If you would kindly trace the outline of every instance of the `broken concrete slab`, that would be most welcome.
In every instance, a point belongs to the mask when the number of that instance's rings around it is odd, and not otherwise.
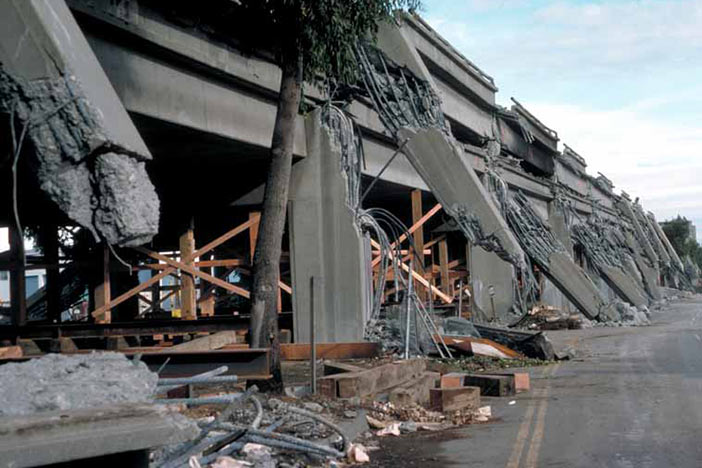
[[[387,390],[407,382],[422,374],[426,368],[426,361],[419,359],[412,359],[385,364],[358,372],[351,372],[328,376],[318,379],[318,386],[320,393],[331,398],[346,398],[370,396]]]
[[[149,449],[157,447],[185,442],[197,436],[200,430],[193,421],[162,406],[142,404],[106,405],[98,409],[77,409],[46,412],[37,414],[0,418],[0,466],[24,467],[53,465],[72,466],[80,460],[113,455],[110,459],[100,458],[98,462],[111,466],[149,466]]]
[[[630,200],[629,200],[623,196],[617,200],[615,204],[620,210],[633,227],[634,229],[636,239],[643,249],[650,262],[656,267],[658,266],[659,260],[640,223],[633,210]]]
[[[527,357],[545,360],[553,360],[555,357],[555,352],[552,344],[544,334],[540,332],[531,332],[485,326],[487,325],[476,324],[476,328],[483,337],[490,339],[522,353]]]
[[[604,304],[596,288],[590,279],[585,273],[582,268],[575,264],[570,256],[564,252],[555,252],[548,257],[548,266],[539,265],[544,273],[585,316],[590,319],[594,319],[598,316],[600,311]]]
[[[403,406],[410,405],[414,403],[424,406],[428,405],[430,401],[430,391],[436,387],[441,377],[438,372],[424,372],[418,377],[391,390],[388,394],[388,401],[397,406]]]
[[[525,264],[523,251],[514,235],[501,215],[489,194],[470,165],[469,160],[453,139],[437,128],[419,129],[402,128],[398,133],[399,138],[406,144],[403,151],[417,172],[428,185],[447,213],[455,219],[467,239],[489,251],[493,251],[510,264],[521,266]]]
[[[39,186],[70,218],[91,231],[95,236],[117,245],[139,245],[151,240],[158,230],[159,206],[158,198],[143,165],[151,156],[67,6],[63,0],[48,2],[31,0],[22,2],[1,0],[0,7],[4,13],[0,20],[0,110],[13,116],[19,128],[16,135],[23,135],[26,128],[26,140],[18,143],[30,143],[38,166],[36,172]]]
[[[474,386],[463,386],[464,387],[430,389],[430,408],[435,411],[446,412],[457,411],[469,408],[472,409],[478,409],[480,405],[481,388]]]

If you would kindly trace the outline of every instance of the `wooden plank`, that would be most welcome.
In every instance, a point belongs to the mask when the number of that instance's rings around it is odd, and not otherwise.
[[[23,352],[22,347],[17,345],[17,346],[0,347],[0,359],[15,358],[20,358],[24,356]]]
[[[213,276],[200,271],[191,266],[182,263],[160,254],[141,247],[134,247],[134,249],[151,257],[162,261],[175,268],[198,277],[218,286],[242,296],[246,298],[250,298],[250,294],[247,290],[229,283]]]
[[[427,252],[431,253],[430,248],[431,247],[441,241],[447,238],[446,237],[446,236],[447,235],[443,234],[429,241],[424,245],[425,251],[425,255],[427,255],[426,251]]]
[[[431,288],[431,291],[446,303],[452,303],[454,298],[448,296],[432,285],[416,271],[412,270],[411,274],[423,287],[427,288]],[[409,272],[409,268],[406,264],[401,262],[400,266],[405,272]],[[379,244],[375,240],[371,239],[370,240],[371,245],[379,248]],[[389,256],[391,259],[395,257],[390,251]]]
[[[426,364],[424,360],[418,359],[411,359],[378,366],[370,369],[359,372],[340,374],[336,376],[325,377],[328,378],[337,378],[337,385],[338,397],[343,398],[361,397],[373,395],[397,386],[407,382],[422,374],[425,370]]]
[[[461,387],[430,389],[430,406],[434,411],[446,412],[457,411],[470,408],[475,409],[480,408],[480,401],[481,389],[474,386],[465,386]]]
[[[111,323],[111,311],[108,305],[111,301],[110,268],[110,252],[107,244],[103,243],[101,263],[102,263],[102,271],[103,271],[101,283],[97,285],[94,291],[96,311],[102,309],[101,313],[96,315],[93,313],[97,323]]]
[[[196,262],[195,261],[194,266],[199,268],[222,267],[226,267],[246,265],[248,264],[242,259],[217,259],[215,260],[208,260]]]
[[[204,281],[200,281],[200,297],[202,300],[197,300],[197,306],[199,306],[199,311],[201,316],[206,317],[214,316],[215,310],[215,298],[213,294],[207,295],[208,289],[208,283]],[[197,267],[201,269],[206,273],[211,274],[214,272],[211,265],[212,259],[212,253],[205,253],[201,259],[205,259],[205,262],[197,262],[200,263],[210,263],[210,264],[203,266],[195,264]]]
[[[108,308],[112,308],[127,300],[142,291],[148,288],[154,283],[159,281],[163,278],[174,272],[174,270],[164,270],[136,287],[128,291],[102,306],[98,306],[91,314],[95,318],[102,316]]]
[[[255,223],[257,223],[260,217],[261,216],[252,216],[249,220],[245,222],[214,240],[199,249],[193,253],[193,259],[197,258],[208,252],[216,247],[249,228]]]
[[[168,351],[185,351],[189,352],[214,350],[223,348],[223,347],[237,342],[237,335],[236,331],[221,331],[210,335],[194,339],[168,348]]]
[[[423,216],[422,201],[422,190],[416,189],[411,192],[411,198],[412,216],[413,224],[417,223]],[[413,232],[413,246],[410,250],[413,257],[415,252],[423,252],[424,248],[424,235],[423,226],[421,225]],[[414,258],[414,264],[418,266],[417,271],[424,272],[424,255],[417,255]],[[427,298],[424,290],[418,289],[417,292],[421,301]]]
[[[441,287],[442,291],[448,295],[453,295],[450,287],[449,280],[448,251],[447,240],[443,240],[439,242],[439,263],[440,273]]]
[[[180,293],[181,301],[181,318],[188,320],[195,320],[197,316],[195,282],[193,274],[182,272],[181,277],[181,289]],[[185,265],[193,268],[192,255],[195,250],[195,245],[194,232],[191,220],[191,224],[185,232],[179,237],[179,242],[181,262]]]
[[[376,357],[380,355],[380,347],[379,343],[362,342],[352,342],[348,343],[319,343],[315,345],[317,359],[367,359]],[[281,344],[281,359],[290,361],[301,360],[308,360],[310,357],[310,345],[307,343],[293,343],[291,344]]]

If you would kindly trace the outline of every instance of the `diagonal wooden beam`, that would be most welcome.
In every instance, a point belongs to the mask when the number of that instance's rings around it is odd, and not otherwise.
[[[453,302],[453,298],[447,295],[442,292],[437,288],[431,285],[423,276],[413,269],[412,268],[411,273],[412,277],[416,279],[421,285],[430,290],[443,301],[448,304]],[[400,267],[406,272],[410,272],[409,267],[404,263],[400,261]],[[380,248],[380,246],[375,240],[370,239],[371,245],[377,248]],[[394,258],[392,253],[389,253],[390,258],[393,259]]]
[[[423,216],[409,228],[407,232],[402,234],[400,237],[391,244],[391,248],[395,247],[406,240],[408,234],[412,234],[421,227],[433,216],[442,208],[441,204],[437,204],[431,209]],[[371,266],[373,267],[377,265],[380,261],[380,256],[372,261]],[[377,248],[380,249],[379,245]]]
[[[259,221],[260,215],[261,214],[255,213],[250,216],[250,219],[200,248],[193,253],[191,258],[184,258],[183,261],[191,260],[201,256],[225,242],[235,236],[248,229]]]
[[[172,259],[168,257],[141,247],[134,247],[134,249],[153,258],[161,261],[173,267],[209,282],[246,298],[250,298],[250,294],[247,290],[229,283],[181,262]]]
[[[108,303],[101,306],[94,310],[91,314],[93,317],[97,317],[103,314],[108,309],[113,308],[159,281],[163,278],[175,272],[175,268],[170,270],[165,270],[161,272],[116,298]]]

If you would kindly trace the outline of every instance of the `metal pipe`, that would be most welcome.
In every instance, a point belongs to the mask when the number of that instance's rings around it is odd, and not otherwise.
[[[160,404],[184,404],[190,406],[196,406],[212,404],[230,404],[242,398],[243,393],[238,393],[236,394],[228,394],[212,397],[181,398],[175,399],[155,399],[153,403]]]
[[[212,377],[220,375],[225,373],[229,370],[227,366],[221,366],[216,369],[192,376],[190,378],[197,377]],[[170,387],[158,388],[158,392],[162,393],[167,392],[176,388],[182,385],[174,385]],[[162,378],[158,381],[163,380]]]
[[[310,355],[311,377],[310,389],[312,394],[317,394],[316,373],[316,354],[315,331],[314,301],[315,297],[314,292],[314,278],[312,275],[310,278]]]
[[[407,294],[406,301],[406,317],[405,340],[405,347],[404,358],[409,360],[410,322],[411,303],[412,297],[412,292],[413,280],[412,276],[413,268],[413,258],[410,258],[408,278]]]
[[[157,386],[176,386],[196,384],[209,384],[232,383],[238,383],[238,376],[234,375],[230,375],[228,376],[199,376],[176,378],[163,378],[158,380]]]

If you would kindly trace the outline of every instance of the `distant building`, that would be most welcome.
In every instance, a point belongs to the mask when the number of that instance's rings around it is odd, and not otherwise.
[[[31,270],[26,270],[25,276],[26,278],[26,297],[29,297],[46,284],[46,270],[42,269],[33,269]],[[0,307],[4,306],[9,307],[10,301],[10,288],[9,271],[3,269],[0,273]],[[25,253],[29,256],[38,254],[38,252],[30,250]]]

